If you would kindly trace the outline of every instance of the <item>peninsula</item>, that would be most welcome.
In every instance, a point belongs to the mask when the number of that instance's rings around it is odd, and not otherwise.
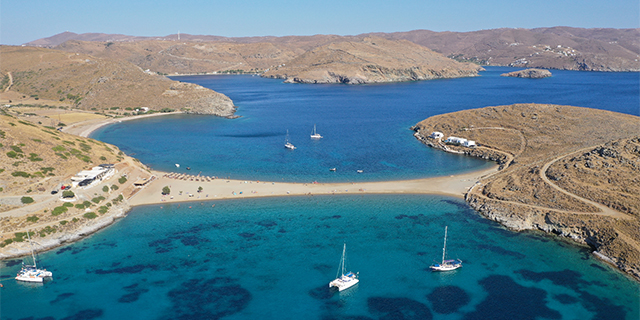
[[[418,139],[428,145],[442,150],[496,161],[502,168],[497,174],[485,177],[465,195],[468,204],[487,218],[497,221],[513,230],[533,229],[553,233],[592,247],[598,256],[640,280],[640,197],[640,121],[639,117],[600,110],[567,106],[528,104],[518,104],[469,110],[435,116],[418,123],[414,128]],[[474,141],[475,147],[463,147],[461,141]]]

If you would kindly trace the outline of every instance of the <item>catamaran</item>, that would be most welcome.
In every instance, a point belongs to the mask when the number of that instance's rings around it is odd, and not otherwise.
[[[346,256],[346,244],[345,242],[343,249],[342,257],[335,280],[331,281],[329,284],[329,288],[336,287],[340,292],[351,287],[359,282],[358,275],[359,273],[354,274],[354,273],[350,271],[346,274],[346,268],[345,264]]]
[[[294,150],[297,148],[294,145],[289,142],[289,134],[287,129],[287,132],[285,140],[285,148],[292,150]]]
[[[452,260],[445,260],[446,250],[447,230],[448,226],[446,226],[445,229],[444,245],[443,248],[442,262],[438,264],[438,263],[433,264],[430,268],[432,271],[449,271],[457,269],[461,267],[462,267],[462,262],[460,259]]]
[[[316,132],[316,126],[314,123],[314,127],[311,136],[310,134],[311,139],[319,139],[324,138],[321,135]]]
[[[15,279],[19,281],[34,282],[43,282],[45,277],[46,278],[52,277],[52,272],[45,269],[38,269],[37,264],[30,237],[29,232],[27,232],[28,237],[31,248],[31,253],[33,261],[33,265],[25,265],[23,260],[22,269],[18,273]]]

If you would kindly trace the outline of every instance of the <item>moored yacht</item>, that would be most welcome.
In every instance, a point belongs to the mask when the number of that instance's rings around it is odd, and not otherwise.
[[[336,287],[340,292],[353,286],[359,282],[358,273],[354,274],[354,273],[350,271],[346,273],[346,268],[345,264],[346,256],[346,242],[343,248],[343,252],[341,261],[338,269],[337,278],[329,283],[330,288]]]
[[[37,264],[30,237],[29,232],[27,232],[28,237],[31,248],[31,253],[33,261],[33,265],[25,265],[23,260],[22,269],[18,273],[15,279],[19,281],[32,282],[39,282],[41,283],[45,280],[43,279],[52,277],[52,272],[45,269],[38,269]]]

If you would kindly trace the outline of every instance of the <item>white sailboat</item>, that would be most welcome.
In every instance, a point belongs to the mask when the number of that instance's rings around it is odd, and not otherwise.
[[[15,279],[19,281],[34,282],[43,282],[45,278],[52,277],[52,272],[45,269],[38,269],[37,264],[30,237],[29,232],[27,232],[28,237],[31,248],[31,253],[33,261],[33,265],[25,265],[23,260],[22,269],[18,273]]]
[[[351,287],[359,282],[358,275],[359,273],[355,274],[350,271],[346,274],[346,268],[345,264],[346,256],[346,244],[345,242],[343,249],[342,257],[341,260],[336,277],[336,279],[330,282],[329,285],[330,288],[335,287],[340,291],[342,291]]]
[[[311,136],[310,134],[311,139],[319,139],[324,138],[321,135],[316,132],[316,126],[314,123],[314,127]]]
[[[291,150],[295,150],[297,148],[294,145],[289,142],[289,134],[287,129],[286,139],[285,137],[285,143],[284,147]]]
[[[433,264],[430,268],[432,271],[449,271],[457,269],[461,267],[462,267],[462,262],[460,259],[452,260],[445,260],[446,252],[446,248],[447,232],[448,226],[446,226],[445,229],[444,245],[443,248],[442,262],[438,264],[438,263]]]

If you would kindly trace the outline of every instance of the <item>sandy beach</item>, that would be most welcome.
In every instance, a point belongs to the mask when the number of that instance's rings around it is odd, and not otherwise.
[[[437,194],[462,198],[480,179],[497,171],[498,166],[496,165],[488,169],[455,175],[411,180],[368,182],[338,183],[288,183],[282,182],[216,179],[211,180],[193,175],[189,176],[183,175],[179,178],[172,178],[170,173],[154,171],[155,180],[151,181],[132,197],[129,202],[132,206],[178,202],[199,201],[222,199],[235,199],[282,196],[342,195],[371,194]],[[162,190],[167,185],[171,191],[169,195],[162,195]],[[198,192],[199,187],[202,187],[202,191]]]

